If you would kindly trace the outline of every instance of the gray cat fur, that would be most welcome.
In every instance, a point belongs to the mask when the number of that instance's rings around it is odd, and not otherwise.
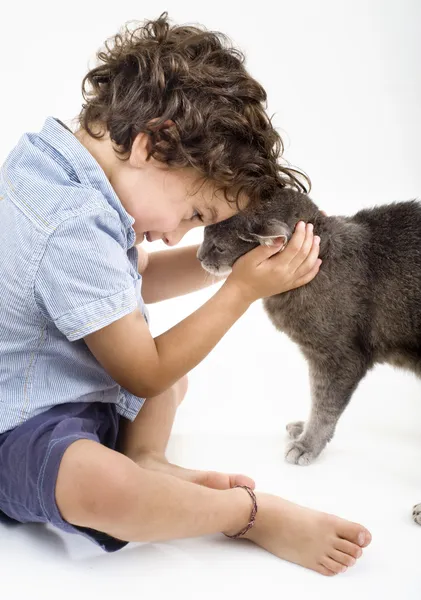
[[[308,421],[288,424],[287,430],[292,440],[286,451],[287,462],[303,465],[311,463],[333,437],[338,420],[362,378],[375,363],[387,363],[410,370],[421,376],[421,204],[415,200],[380,206],[363,210],[350,217],[323,215],[307,195],[288,189],[284,189],[262,208],[239,214],[226,221],[205,228],[204,240],[197,254],[203,266],[211,274],[226,274],[238,258],[259,244],[268,244],[276,237],[283,236],[288,241],[299,219],[314,224],[314,232],[321,237],[320,256],[323,262],[319,274],[306,286],[265,299],[264,306],[275,327],[284,332],[297,344],[308,361],[312,396],[312,405]],[[413,508],[413,519],[421,525],[421,503]]]

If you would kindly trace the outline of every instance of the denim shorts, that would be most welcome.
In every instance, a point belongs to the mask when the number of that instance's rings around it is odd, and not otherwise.
[[[95,403],[72,403],[55,406],[44,412],[33,417],[14,429],[0,435],[0,515],[21,523],[50,523],[65,532],[81,534],[93,541],[107,552],[113,552],[123,547],[128,543],[94,530],[71,525],[62,518],[55,500],[55,491],[58,472],[63,455],[68,447],[75,441],[81,439],[92,440],[114,450],[117,444],[120,418],[114,404]]]

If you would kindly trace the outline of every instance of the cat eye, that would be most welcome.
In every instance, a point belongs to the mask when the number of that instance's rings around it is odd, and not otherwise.
[[[224,252],[224,249],[219,246],[218,246],[214,244],[213,248],[217,253],[221,253]]]

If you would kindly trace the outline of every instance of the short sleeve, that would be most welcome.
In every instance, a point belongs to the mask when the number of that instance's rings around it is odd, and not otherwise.
[[[128,258],[125,246],[126,241],[118,215],[103,209],[89,212],[71,217],[62,222],[49,237],[36,274],[34,285],[35,300],[42,315],[53,322],[69,341],[74,341],[102,328],[134,311],[138,307],[136,292],[139,276]]]

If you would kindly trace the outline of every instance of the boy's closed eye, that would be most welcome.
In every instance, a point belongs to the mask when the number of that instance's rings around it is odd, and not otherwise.
[[[195,208],[192,215],[189,220],[191,221],[198,220],[202,223],[206,225],[210,225],[215,223],[219,221],[220,219],[218,211],[213,207],[207,206],[205,211],[202,212]],[[233,214],[229,214],[224,218],[229,218]]]
[[[190,221],[198,220],[202,222],[202,223],[204,222],[204,218],[202,214],[197,210],[194,210],[193,214],[190,218]]]

